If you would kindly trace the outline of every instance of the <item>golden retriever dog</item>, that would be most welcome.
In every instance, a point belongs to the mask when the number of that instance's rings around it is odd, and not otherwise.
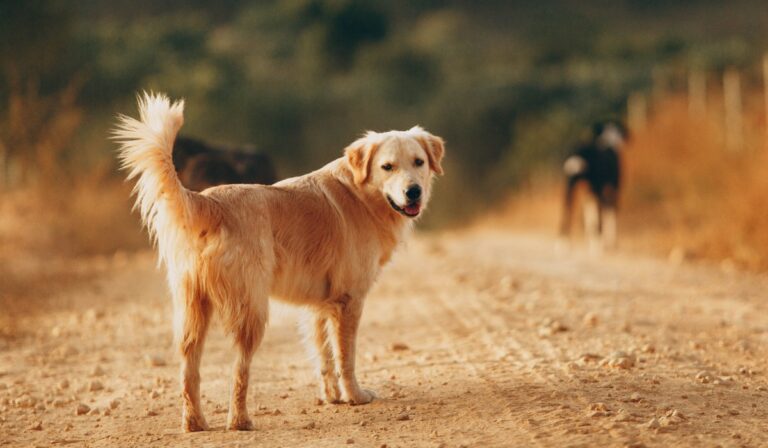
[[[182,426],[184,431],[199,431],[209,429],[201,408],[199,367],[206,333],[214,311],[219,316],[227,333],[233,337],[237,352],[226,428],[245,431],[254,428],[246,407],[250,362],[263,337],[268,315],[268,295],[305,308],[309,314],[304,326],[309,349],[315,359],[321,399],[328,403],[367,404],[375,398],[374,393],[359,386],[355,373],[356,336],[366,294],[429,200],[433,175],[442,174],[443,140],[416,126],[407,131],[369,132],[344,149],[344,155],[316,171],[271,185],[222,185],[197,193],[182,187],[171,160],[174,140],[183,123],[183,101],[172,102],[163,94],[145,94],[139,98],[140,120],[121,116],[113,137],[120,145],[119,156],[130,180],[136,178],[136,206],[165,267],[174,306],[174,333],[180,352],[183,407]]]

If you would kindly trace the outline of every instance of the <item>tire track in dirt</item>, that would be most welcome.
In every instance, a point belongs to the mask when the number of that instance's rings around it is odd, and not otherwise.
[[[560,404],[551,399],[563,395],[556,390],[548,391],[544,385],[555,383],[574,383],[574,377],[568,375],[564,366],[554,365],[558,358],[558,351],[549,339],[537,337],[536,329],[519,328],[510,317],[509,310],[501,313],[494,309],[491,296],[470,281],[458,282],[453,281],[442,285],[444,289],[452,290],[451,299],[439,291],[432,294],[429,303],[438,305],[448,310],[453,319],[460,323],[464,330],[478,335],[486,350],[482,361],[458,357],[467,363],[474,375],[486,381],[499,396],[504,398],[502,405],[511,420],[516,423],[516,430],[524,430],[530,438],[529,444],[548,446],[547,439],[555,435],[554,430],[567,434],[578,431],[584,424],[580,410],[587,409],[590,404],[589,396],[576,388],[571,389],[569,405],[578,402],[575,422],[559,419],[560,423],[555,426],[549,417],[558,414],[574,414],[573,409],[562,400]],[[521,370],[530,373],[531,377],[525,391],[524,403],[520,406],[509,406],[510,402],[521,402],[520,393],[500,384],[497,378],[512,373],[519,375]],[[485,269],[481,260],[469,258],[464,253],[463,262]],[[450,261],[441,266],[443,271],[449,269]],[[632,437],[624,436],[628,443],[632,443]],[[472,298],[467,300],[458,300],[463,296]],[[439,265],[439,260],[435,259],[431,263]]]

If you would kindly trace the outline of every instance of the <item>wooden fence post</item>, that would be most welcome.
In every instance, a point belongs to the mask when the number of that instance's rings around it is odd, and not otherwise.
[[[765,140],[765,145],[768,149],[768,53],[765,53],[763,60],[763,73],[764,89],[764,93],[765,111],[764,109],[765,117],[765,133],[766,131]]]
[[[742,149],[743,143],[743,128],[740,74],[735,68],[730,68],[725,71],[723,79],[724,93],[725,119],[725,131],[726,149],[730,151],[737,151]]]
[[[9,188],[10,182],[8,178],[8,169],[7,150],[3,142],[0,138],[0,191]]]
[[[707,93],[706,76],[703,72],[696,70],[689,72],[688,83],[688,105],[689,115],[699,117],[706,115],[706,97]]]
[[[647,118],[648,110],[646,96],[643,92],[632,92],[628,98],[627,103],[627,120],[630,131],[634,132],[643,130],[647,125]]]

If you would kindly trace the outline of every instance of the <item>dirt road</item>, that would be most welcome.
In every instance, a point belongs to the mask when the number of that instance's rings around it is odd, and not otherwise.
[[[616,255],[594,258],[577,251],[558,253],[549,239],[488,232],[422,235],[401,251],[370,294],[362,326],[358,364],[362,386],[375,390],[380,398],[367,406],[314,405],[315,384],[295,327],[295,311],[275,306],[266,339],[254,361],[249,406],[258,430],[242,433],[224,431],[229,375],[233,353],[220,328],[212,329],[201,369],[204,408],[213,432],[181,434],[177,374],[178,362],[171,343],[170,302],[151,253],[46,265],[44,276],[37,267],[14,264],[2,275],[0,305],[0,446],[385,446],[559,446],[768,446],[768,279],[704,266],[673,265],[666,261]]]

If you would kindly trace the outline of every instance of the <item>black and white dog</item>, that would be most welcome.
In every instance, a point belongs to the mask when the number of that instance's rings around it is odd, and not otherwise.
[[[617,230],[616,215],[621,178],[621,151],[628,137],[625,127],[618,121],[597,122],[593,127],[591,139],[571,152],[565,161],[563,168],[566,179],[565,199],[561,232],[562,237],[569,238],[571,233],[574,199],[577,187],[584,183],[589,194],[583,208],[585,232],[590,248],[598,251],[604,247],[611,248],[616,246]]]

